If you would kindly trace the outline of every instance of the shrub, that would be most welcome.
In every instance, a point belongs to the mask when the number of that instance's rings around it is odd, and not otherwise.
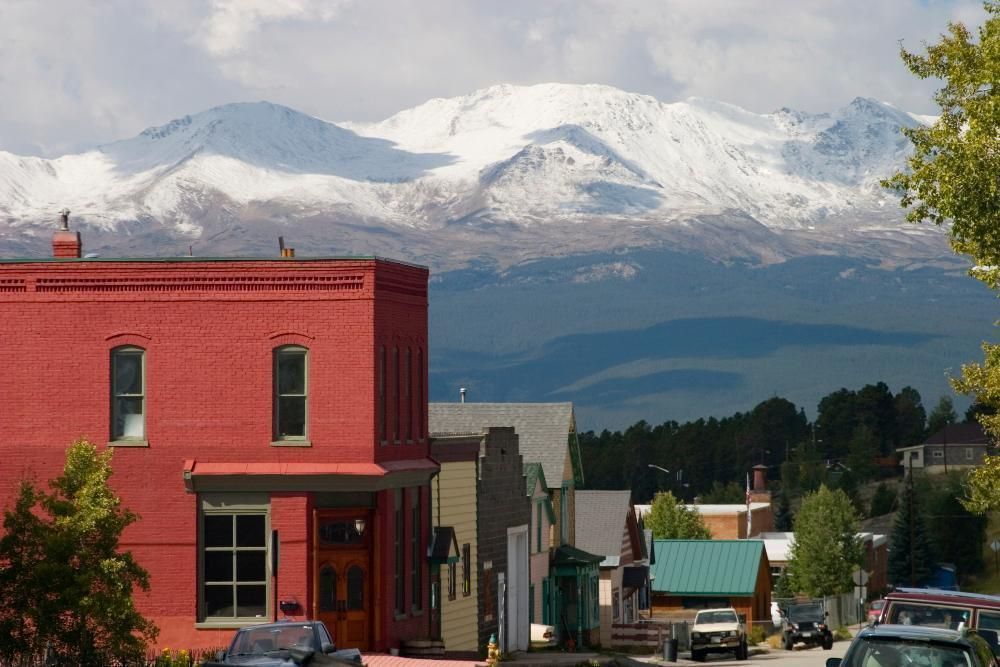
[[[759,625],[754,625],[750,631],[748,640],[749,644],[754,645],[764,642],[767,638],[767,634],[763,627]]]
[[[848,640],[852,639],[852,635],[849,629],[845,626],[839,626],[833,634],[834,641],[841,641]]]

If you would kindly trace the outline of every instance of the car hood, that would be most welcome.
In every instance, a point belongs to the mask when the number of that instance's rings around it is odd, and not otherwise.
[[[296,667],[296,663],[289,658],[280,656],[252,655],[228,655],[225,660],[225,664],[252,666],[253,667]]]
[[[698,624],[693,627],[693,632],[709,632],[732,631],[738,630],[739,626],[735,623],[715,623],[713,624]]]

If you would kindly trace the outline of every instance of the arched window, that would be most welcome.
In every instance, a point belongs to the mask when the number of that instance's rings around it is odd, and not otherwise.
[[[308,384],[307,369],[307,349],[299,346],[286,346],[274,350],[274,405],[273,409],[274,419],[274,440],[302,440],[306,438]]]
[[[398,444],[400,440],[400,419],[401,395],[400,388],[401,380],[399,351],[399,347],[393,347],[393,353],[392,358],[394,382],[394,404],[393,427],[393,440]]]
[[[337,577],[336,572],[330,564],[324,564],[320,570],[319,574],[318,593],[318,606],[321,611],[336,611],[337,589]]]
[[[111,355],[111,440],[142,440],[146,438],[145,425],[145,350],[132,346],[124,346],[113,349]]]
[[[382,345],[379,349],[378,366],[378,414],[377,418],[378,424],[379,440],[381,444],[385,444],[387,437],[387,391],[386,378],[387,374],[386,367],[386,348]]]
[[[347,610],[360,610],[364,609],[364,570],[357,565],[353,565],[348,569],[347,576]]]
[[[424,384],[424,360],[422,348],[418,348],[416,365],[417,369],[416,392],[417,438],[422,441],[425,437],[424,420],[425,411],[426,407],[425,403]]]
[[[408,442],[411,442],[413,438],[413,407],[412,398],[414,394],[412,390],[411,381],[413,376],[412,371],[412,357],[411,348],[407,347],[405,351],[404,364],[404,373],[403,384],[405,412],[405,437]]]

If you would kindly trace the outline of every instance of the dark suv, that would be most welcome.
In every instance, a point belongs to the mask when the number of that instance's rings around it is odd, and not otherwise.
[[[786,650],[792,650],[794,644],[802,642],[810,646],[821,646],[826,650],[832,649],[833,640],[832,634],[826,621],[828,613],[824,611],[822,604],[817,602],[791,604],[783,616],[782,623],[783,645]]]
[[[292,667],[305,664],[316,665],[360,665],[363,658],[357,649],[337,650],[325,625],[319,621],[280,621],[281,622],[246,627],[237,631],[228,650],[216,656],[216,662],[204,663],[212,667],[219,665],[243,665],[247,667]]]

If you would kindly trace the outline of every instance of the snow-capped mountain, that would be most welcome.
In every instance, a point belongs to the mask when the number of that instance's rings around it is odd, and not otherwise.
[[[909,144],[899,130],[927,120],[863,97],[832,113],[811,114],[785,109],[762,115],[703,98],[670,103],[604,86],[548,84],[527,87],[499,85],[459,98],[435,99],[376,123],[331,123],[268,102],[229,104],[148,129],[134,138],[51,160],[0,153],[0,248],[32,244],[60,208],[69,207],[79,225],[93,227],[101,244],[120,247],[123,232],[147,254],[170,254],[194,242],[205,255],[214,243],[228,252],[259,252],[275,234],[275,221],[319,251],[399,252],[432,265],[457,265],[475,256],[504,257],[502,263],[548,254],[667,242],[721,256],[755,257],[766,261],[803,253],[836,253],[846,245],[858,252],[914,259],[941,253],[941,235],[935,229],[902,226],[898,203],[877,182],[902,165]]]

